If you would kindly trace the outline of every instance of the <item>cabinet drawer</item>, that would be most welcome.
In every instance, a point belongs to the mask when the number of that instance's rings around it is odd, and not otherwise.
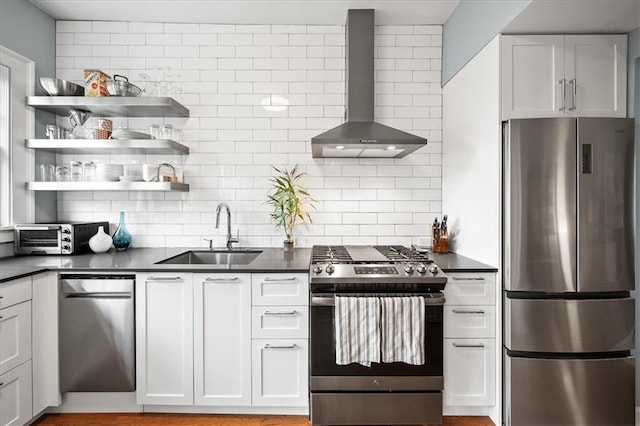
[[[305,407],[308,403],[308,339],[254,339],[252,343],[252,406],[297,407]]]
[[[444,338],[495,338],[495,306],[489,306],[466,305],[458,306],[451,306],[447,304],[444,308]]]
[[[495,339],[444,339],[444,406],[491,406],[495,404],[496,387],[495,376]]]
[[[0,374],[5,373],[23,363],[31,358],[31,301],[21,303],[0,310]]]
[[[308,338],[308,306],[266,306],[264,307],[252,307],[252,338]]]
[[[304,273],[275,273],[271,274],[252,274],[252,303],[254,306],[275,305],[308,305],[308,274]]]
[[[27,361],[19,366],[4,374],[0,375],[0,425],[25,425],[31,420],[32,414],[32,371],[31,362]]]
[[[0,309],[31,299],[32,297],[31,277],[24,277],[1,284],[0,285]]]
[[[495,273],[473,273],[447,272],[448,280],[444,291],[446,299],[447,305],[495,305],[495,284]]]

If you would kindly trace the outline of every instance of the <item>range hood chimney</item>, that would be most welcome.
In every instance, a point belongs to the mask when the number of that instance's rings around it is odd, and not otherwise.
[[[312,157],[317,158],[337,157],[380,158],[401,158],[427,144],[426,139],[374,122],[374,9],[348,9],[346,29],[346,72],[347,122],[312,138]]]

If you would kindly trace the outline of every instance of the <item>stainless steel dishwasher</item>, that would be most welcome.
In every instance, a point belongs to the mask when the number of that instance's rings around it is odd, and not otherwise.
[[[135,390],[135,340],[134,317],[134,291],[135,275],[98,273],[100,274],[60,274],[59,308],[60,378],[62,392],[126,392]]]

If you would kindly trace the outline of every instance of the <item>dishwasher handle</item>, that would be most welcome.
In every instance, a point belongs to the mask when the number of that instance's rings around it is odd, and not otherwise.
[[[64,298],[90,299],[131,299],[134,295],[130,292],[68,292],[63,294]]]

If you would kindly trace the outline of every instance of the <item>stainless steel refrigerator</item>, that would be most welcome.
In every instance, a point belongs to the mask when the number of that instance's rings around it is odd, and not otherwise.
[[[630,293],[634,288],[634,154],[633,119],[601,118],[550,118],[510,120],[504,123],[504,239],[503,243],[504,363],[504,422],[508,425],[525,426],[588,425],[609,426],[635,424],[635,358],[630,354],[634,348],[635,302]]]

